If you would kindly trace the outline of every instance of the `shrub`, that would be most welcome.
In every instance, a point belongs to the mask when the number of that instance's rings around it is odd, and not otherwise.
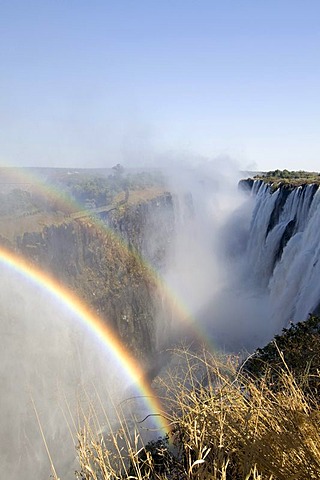
[[[130,432],[122,426],[122,434],[112,434],[108,441],[101,436],[94,442],[94,432],[88,435],[88,424],[85,435],[79,436],[79,454],[82,476],[77,478],[103,480],[110,479],[209,480],[269,480],[318,479],[320,469],[320,416],[318,403],[310,400],[286,365],[278,369],[277,390],[272,387],[268,369],[257,379],[239,370],[237,359],[232,357],[218,358],[205,352],[198,355],[185,350],[175,352],[175,358],[179,358],[178,367],[167,371],[166,377],[157,380],[157,387],[166,400],[166,407],[172,430],[169,444],[163,439],[144,445],[137,431]],[[118,453],[115,460],[112,451]]]

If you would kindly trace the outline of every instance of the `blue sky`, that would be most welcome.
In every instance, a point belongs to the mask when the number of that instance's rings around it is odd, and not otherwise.
[[[33,166],[111,166],[118,162],[125,164],[151,164],[165,158],[204,158],[229,157],[238,162],[240,167],[264,170],[278,168],[320,170],[320,1],[304,0],[108,0],[0,0],[0,160],[2,164]]]

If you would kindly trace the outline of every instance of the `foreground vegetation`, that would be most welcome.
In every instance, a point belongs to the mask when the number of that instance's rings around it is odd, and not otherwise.
[[[138,430],[132,430],[120,415],[120,428],[107,436],[97,435],[93,423],[88,420],[79,436],[78,454],[81,468],[76,477],[82,480],[158,479],[167,480],[268,480],[318,479],[320,470],[320,421],[319,400],[317,395],[319,383],[319,319],[311,317],[307,323],[294,326],[240,366],[237,357],[211,355],[204,351],[196,355],[186,349],[176,351],[174,365],[158,383],[158,388],[164,399],[165,410],[171,426],[170,439],[166,438],[144,445]],[[310,345],[305,359],[303,348]]]

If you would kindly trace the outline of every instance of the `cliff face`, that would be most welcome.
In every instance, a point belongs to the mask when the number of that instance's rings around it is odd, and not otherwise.
[[[76,220],[70,218],[57,225],[45,225],[41,231],[28,231],[17,237],[15,249],[53,275],[76,292],[82,298],[101,316],[112,325],[135,356],[141,359],[151,358],[158,346],[157,327],[160,322],[162,330],[166,329],[168,320],[170,314],[162,297],[162,293],[157,282],[153,266],[160,267],[164,265],[166,249],[174,230],[174,219],[172,201],[170,194],[164,194],[148,200],[129,205],[122,205],[105,215],[102,221],[87,217]]]
[[[173,200],[171,194],[165,192],[164,194],[143,202],[125,205],[116,210],[113,210],[104,220],[107,226],[117,233],[125,242],[131,251],[138,251],[148,263],[158,270],[165,267],[166,259],[166,254],[173,237],[175,220],[174,213]]]

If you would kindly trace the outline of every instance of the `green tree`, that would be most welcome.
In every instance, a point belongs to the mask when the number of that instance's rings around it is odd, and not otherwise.
[[[249,360],[245,362],[243,369],[254,376],[261,377],[269,370],[276,386],[280,371],[287,366],[299,383],[303,384],[306,391],[315,394],[319,392],[320,352],[320,317],[311,314],[306,321],[295,324],[291,324],[290,328],[284,328],[281,335],[276,335],[273,340],[263,348],[259,348]],[[308,376],[308,384],[304,382]]]

